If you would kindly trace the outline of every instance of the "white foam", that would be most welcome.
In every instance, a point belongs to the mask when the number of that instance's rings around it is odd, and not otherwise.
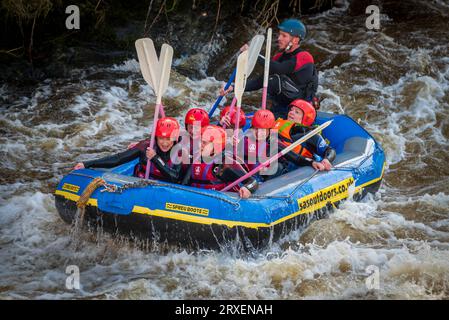
[[[126,60],[122,63],[117,65],[118,64],[113,65],[111,68],[111,70],[116,71],[122,71],[129,72],[140,73],[140,67],[139,62],[135,59],[128,59],[130,60]]]

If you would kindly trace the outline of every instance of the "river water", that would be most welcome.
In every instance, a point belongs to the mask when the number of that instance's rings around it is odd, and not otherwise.
[[[74,69],[68,78],[43,81],[28,95],[7,84],[1,85],[0,144],[0,298],[55,298],[218,299],[378,299],[449,299],[449,293],[449,146],[449,30],[443,16],[399,20],[382,14],[380,31],[368,31],[365,26],[366,16],[350,17],[345,7],[305,18],[310,36],[305,46],[313,53],[320,69],[320,92],[323,97],[322,110],[348,114],[363,125],[380,142],[386,153],[387,165],[381,190],[360,202],[348,201],[327,218],[313,222],[308,228],[294,232],[265,250],[243,253],[236,248],[214,251],[188,251],[151,245],[145,248],[124,239],[115,239],[107,234],[76,233],[60,219],[55,208],[53,193],[58,181],[76,162],[99,157],[122,150],[131,142],[148,135],[155,97],[142,78],[136,60],[129,59],[115,65]],[[190,105],[197,105],[209,108],[223,82],[211,77],[193,81],[173,71],[165,102],[168,114],[181,119]],[[66,289],[66,268],[71,264],[80,268],[81,290]],[[449,5],[441,1],[432,3],[441,12],[449,12]],[[369,282],[373,270],[380,283]]]

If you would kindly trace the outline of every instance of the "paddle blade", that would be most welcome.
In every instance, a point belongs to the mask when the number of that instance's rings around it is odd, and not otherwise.
[[[267,36],[266,46],[265,57],[264,77],[263,87],[267,87],[268,85],[269,70],[271,51],[272,29],[270,28],[269,28],[268,27]]]
[[[159,58],[159,63],[161,67],[162,65],[162,61],[163,63],[162,59],[167,53],[167,51],[173,51],[172,47],[169,45],[165,43],[164,43],[161,48],[161,50]]]
[[[162,71],[165,70],[163,65],[164,61],[164,57],[168,56],[169,58],[169,62],[168,60],[169,65],[168,68],[169,74],[167,75],[170,75],[171,63],[172,65],[173,48],[169,45],[165,43],[164,43],[161,48],[161,51],[159,59],[159,70],[161,70],[161,77],[162,75]],[[166,81],[166,84],[164,81],[163,86],[165,86],[161,88],[163,91],[164,93],[167,88],[168,84],[168,81]]]
[[[136,40],[135,45],[138,57],[141,72],[145,80],[150,86],[150,87],[154,88],[154,85],[151,76],[149,66],[149,62],[146,57],[145,52],[143,45],[143,40],[145,39],[140,39]]]
[[[150,72],[150,78],[151,76],[153,86],[152,87],[155,93],[157,93],[159,85],[159,81],[161,70],[160,72],[159,60],[158,60],[155,48],[153,41],[149,38],[144,38],[142,44],[143,42],[143,46],[146,59],[148,63],[148,68]]]
[[[238,56],[237,65],[237,70],[236,75],[234,93],[235,91],[235,97],[237,98],[238,106],[241,101],[242,96],[246,85],[247,75],[248,55],[248,51],[244,51]]]
[[[252,39],[250,43],[248,51],[249,51],[247,68],[246,71],[247,76],[249,76],[253,70],[257,61],[258,56],[262,47],[264,40],[264,36],[260,35],[255,35]]]
[[[169,81],[172,62],[173,52],[173,48],[167,44],[163,44],[161,51],[160,62],[160,76],[158,89],[157,96],[157,103],[161,104],[161,99],[168,86]]]

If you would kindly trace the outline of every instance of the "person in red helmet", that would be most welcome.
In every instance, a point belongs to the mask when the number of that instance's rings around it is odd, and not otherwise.
[[[198,124],[202,127],[209,125],[210,120],[209,119],[208,113],[204,110],[200,108],[192,108],[186,113],[185,120],[185,128],[188,133],[190,137],[193,137],[193,129],[195,122],[200,123]],[[128,149],[132,148],[138,144],[140,142],[132,142],[128,145]]]
[[[181,161],[183,165],[183,171],[187,169],[187,164],[192,162],[193,156],[194,151],[198,152],[200,148],[198,144],[194,146],[194,141],[193,137],[194,133],[194,125],[198,124],[200,127],[198,131],[198,135],[200,135],[201,127],[209,125],[209,117],[207,112],[200,108],[192,108],[186,113],[185,118],[185,128],[189,136],[182,135],[179,139],[177,147],[180,151],[182,155],[181,157]],[[128,149],[133,148],[139,144],[144,144],[149,142],[149,140],[144,140],[139,142],[133,142],[128,145]]]
[[[296,141],[313,129],[312,126],[316,118],[316,109],[308,102],[302,99],[298,99],[290,103],[288,115],[286,120],[278,119],[275,124],[274,128],[278,130],[279,138],[284,145],[287,146]],[[336,156],[336,152],[324,139],[320,134],[317,134],[293,150],[296,154],[309,161],[313,168],[321,171],[326,170],[326,171],[330,170],[332,166],[331,164]]]
[[[141,161],[137,164],[134,170],[134,175],[144,179],[146,170],[147,160],[151,160],[150,172],[149,177],[158,180],[174,182],[179,182],[182,167],[181,164],[175,164],[171,156],[170,152],[173,147],[178,141],[180,130],[179,122],[174,118],[166,117],[158,120],[155,133],[156,141],[155,149],[149,147],[149,143],[146,139],[140,148],[145,150],[145,159],[141,156]]]
[[[208,114],[206,111],[200,108],[192,108],[186,113],[185,120],[185,126],[187,131],[192,138],[193,134],[193,127],[196,121],[200,124],[201,128],[206,126],[209,125],[210,121]]]
[[[289,111],[287,117],[287,119],[301,125],[309,127],[312,126],[316,118],[316,111],[314,107],[308,102],[304,100],[299,99],[292,101],[289,106]]]
[[[227,107],[223,108],[220,114],[220,125],[224,127],[234,129],[238,120],[239,126],[239,128],[241,128],[245,125],[246,121],[245,113],[241,110],[240,109],[240,113],[237,117],[237,110],[236,106],[230,113],[231,106],[225,106]]]
[[[176,119],[167,117],[158,120],[155,133],[156,141],[154,149],[149,147],[149,140],[144,140],[138,143],[133,147],[121,153],[95,160],[87,161],[78,163],[74,168],[75,170],[85,168],[111,168],[131,161],[137,158],[140,159],[134,169],[134,176],[144,178],[147,164],[147,160],[151,160],[150,178],[175,183],[179,182],[181,173],[181,164],[175,164],[171,156],[170,152],[178,140],[180,127]]]
[[[199,153],[200,148],[199,141],[198,142],[201,131],[201,127],[202,128],[209,125],[210,121],[208,113],[204,110],[200,108],[192,108],[186,113],[185,118],[185,128],[188,134],[185,138],[189,139],[181,139],[180,143],[180,147],[188,151],[188,153],[184,155],[182,162],[183,162],[183,171],[188,170],[188,164],[193,162],[194,154]],[[196,130],[195,132],[195,125],[199,126]],[[194,135],[198,135],[198,137],[194,137]],[[195,144],[194,145],[195,139],[197,139]]]
[[[274,127],[275,121],[273,113],[268,110],[264,110],[260,109],[254,113],[251,124],[251,129],[247,131],[244,137],[244,160],[250,171],[251,170],[258,166],[263,160],[267,160],[267,158],[269,147],[270,129]]]
[[[233,182],[247,173],[242,167],[231,160],[228,165],[224,151],[227,137],[226,132],[222,127],[214,125],[209,125],[202,128],[201,137],[201,161],[195,161],[190,167],[181,184],[183,184],[205,189],[221,190]],[[238,186],[232,190],[239,193],[240,198],[249,198],[254,191],[258,189],[258,182],[252,177],[250,177],[243,182],[241,186]]]
[[[271,142],[270,132],[273,133],[272,129],[275,127],[276,122],[273,113],[269,110],[262,110],[262,109],[255,112],[252,120],[251,128],[245,136],[244,139],[244,160],[250,171],[253,169],[276,154],[282,149],[285,148],[285,144],[281,143],[277,138],[278,145],[272,150],[270,150]],[[293,152],[289,152],[278,160],[278,161],[274,167],[270,166],[262,170],[258,176],[259,180],[266,181],[287,172],[288,162],[291,162],[298,166],[310,165],[308,161]]]

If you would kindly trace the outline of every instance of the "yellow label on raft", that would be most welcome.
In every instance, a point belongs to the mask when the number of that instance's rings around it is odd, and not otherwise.
[[[319,191],[302,198],[298,199],[299,210],[302,214],[306,213],[310,213],[321,208],[325,207],[328,202],[333,203],[349,197],[349,186],[354,183],[354,179],[351,177],[331,186],[330,186]]]
[[[172,203],[166,203],[165,209],[176,211],[189,213],[203,215],[207,216],[209,214],[209,210],[204,208],[195,207]]]
[[[71,184],[65,183],[64,183],[62,187],[62,190],[70,191],[71,192],[78,193],[78,192],[80,188],[79,186]]]

